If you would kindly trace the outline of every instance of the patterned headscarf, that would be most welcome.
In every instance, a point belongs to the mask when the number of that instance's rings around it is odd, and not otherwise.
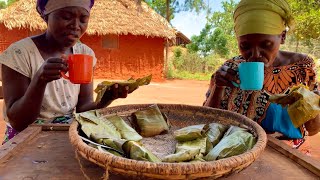
[[[291,26],[293,21],[291,10],[288,3],[284,0],[241,0],[236,9],[233,16],[235,25],[234,29],[237,37],[248,34],[262,34],[277,35],[282,33],[286,28]]]
[[[85,8],[89,13],[94,4],[94,0],[37,0],[37,4],[36,8],[39,14],[43,17],[54,11],[65,7],[76,6]]]

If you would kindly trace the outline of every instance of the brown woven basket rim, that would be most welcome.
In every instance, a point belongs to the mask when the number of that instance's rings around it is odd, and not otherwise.
[[[165,163],[167,162],[156,163],[143,161],[139,161],[121,157],[116,156],[110,153],[106,153],[98,150],[89,146],[83,142],[78,134],[77,126],[79,125],[77,121],[73,121],[70,127],[69,132],[70,141],[76,149],[78,151],[85,151],[87,156],[86,158],[89,158],[89,156],[97,157],[99,158],[94,158],[100,165],[104,163],[105,167],[109,166],[119,168],[124,167],[129,170],[136,170],[141,172],[139,173],[151,173],[167,175],[170,174],[191,174],[202,173],[210,171],[217,171],[227,169],[231,169],[252,162],[259,156],[266,146],[267,137],[265,132],[260,125],[243,115],[228,111],[224,110],[201,106],[186,105],[180,104],[157,104],[159,108],[167,106],[178,107],[185,107],[193,109],[198,109],[209,110],[212,112],[216,112],[224,114],[228,114],[236,118],[243,119],[244,124],[252,128],[256,132],[257,136],[257,141],[252,149],[240,155],[230,157],[214,161],[210,161],[197,163]],[[127,107],[136,106],[146,107],[153,104],[132,104],[128,105],[115,106],[107,109],[119,109]]]

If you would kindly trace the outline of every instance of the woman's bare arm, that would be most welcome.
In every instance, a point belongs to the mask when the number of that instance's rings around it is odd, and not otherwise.
[[[24,129],[29,125],[35,121],[39,114],[46,85],[46,83],[42,83],[41,81],[35,80],[32,81],[27,77],[23,75],[4,65],[2,65],[2,78],[4,98],[7,114],[10,124],[15,130],[20,131]]]

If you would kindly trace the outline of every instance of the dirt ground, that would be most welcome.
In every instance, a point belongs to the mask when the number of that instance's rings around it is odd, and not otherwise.
[[[110,106],[114,106],[128,104],[134,104],[157,103],[180,104],[198,105],[202,105],[204,99],[204,95],[206,91],[208,86],[208,82],[204,81],[182,80],[169,80],[159,83],[152,83],[147,86],[143,86],[131,94],[125,99],[120,99],[113,102]],[[320,160],[320,133],[315,136],[310,137],[311,151],[313,157]],[[5,127],[5,123],[1,120],[0,123],[0,138],[3,139],[3,136]],[[103,80],[95,80],[95,86]],[[1,99],[0,103],[0,107],[2,110],[3,102]],[[0,119],[3,119],[2,116],[2,111],[0,111]]]

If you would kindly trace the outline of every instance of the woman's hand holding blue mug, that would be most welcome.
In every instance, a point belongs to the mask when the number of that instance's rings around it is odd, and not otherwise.
[[[232,69],[225,66],[222,66],[217,72],[215,76],[215,82],[217,86],[221,86],[238,87],[243,90],[261,90],[263,86],[264,78],[264,63],[262,62],[243,62],[239,64],[238,68],[238,72]]]

